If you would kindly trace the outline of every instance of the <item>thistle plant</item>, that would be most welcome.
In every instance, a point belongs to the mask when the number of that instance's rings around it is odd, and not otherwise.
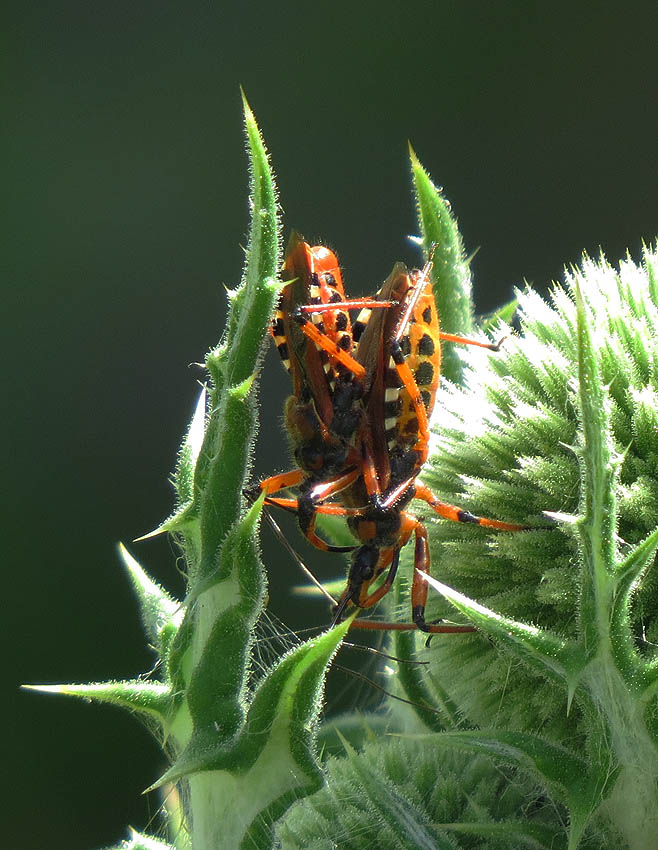
[[[260,134],[245,102],[246,127],[251,163],[251,225],[243,282],[230,296],[230,313],[222,341],[206,358],[208,380],[180,452],[175,474],[176,510],[158,531],[173,534],[185,557],[188,585],[185,600],[175,600],[153,583],[126,548],[122,555],[141,604],[147,637],[158,653],[157,675],[136,681],[53,686],[47,690],[115,703],[141,715],[161,741],[172,765],[152,788],[178,789],[179,806],[169,805],[165,836],[132,835],[121,847],[208,850],[240,848],[519,848],[647,850],[658,845],[658,667],[653,650],[658,628],[654,562],[658,533],[658,252],[646,247],[640,267],[627,258],[615,269],[602,257],[571,270],[547,303],[531,290],[518,293],[520,332],[512,335],[501,319],[514,311],[509,305],[487,324],[495,335],[509,335],[500,353],[446,351],[431,456],[422,478],[442,498],[476,513],[522,524],[526,531],[494,534],[478,526],[428,520],[433,575],[428,616],[472,623],[476,633],[446,637],[397,632],[392,639],[388,696],[375,716],[353,715],[322,725],[323,682],[349,621],[289,650],[264,670],[256,653],[255,632],[265,604],[266,578],[257,553],[260,501],[250,507],[242,498],[257,419],[256,397],[258,362],[279,288],[280,240],[275,187]],[[433,274],[442,325],[448,332],[473,334],[470,269],[449,207],[412,152],[411,161],[421,235],[417,241],[426,253],[435,245]],[[394,588],[403,620],[412,565],[407,552]],[[342,742],[322,764],[319,746],[334,731]],[[361,744],[351,733],[361,726]]]
[[[393,680],[411,705],[416,718],[395,716],[402,731],[389,743],[376,742],[329,763],[326,789],[293,809],[278,828],[284,847],[364,847],[362,835],[377,835],[372,847],[509,848],[652,848],[658,845],[658,771],[655,637],[657,597],[652,569],[657,545],[658,364],[658,253],[646,248],[640,268],[627,259],[615,270],[602,257],[571,270],[547,303],[531,290],[518,293],[520,334],[507,340],[501,352],[485,359],[469,352],[448,364],[453,382],[445,382],[438,400],[433,450],[423,478],[438,496],[474,512],[528,525],[523,533],[491,535],[478,526],[439,522],[430,525],[435,597],[434,617],[458,616],[478,627],[477,635],[432,641],[430,648],[414,633],[395,636],[393,653],[401,660]],[[412,153],[412,164],[423,246],[451,239],[457,268],[438,263],[436,284],[443,297],[443,324],[449,331],[470,332],[470,315],[450,310],[452,300],[445,290],[453,282],[467,290],[468,273],[456,228],[444,201]],[[429,661],[429,671],[402,662],[421,658]],[[510,333],[499,323],[495,334]]]

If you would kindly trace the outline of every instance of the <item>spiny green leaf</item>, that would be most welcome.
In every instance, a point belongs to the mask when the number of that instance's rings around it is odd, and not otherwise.
[[[515,297],[498,308],[491,313],[481,318],[480,323],[483,330],[493,333],[497,331],[501,323],[506,326],[509,326],[513,320],[518,310],[518,298]]]
[[[601,636],[599,628],[601,615],[609,617],[609,611],[604,611],[601,606],[610,606],[611,598],[604,598],[607,588],[611,586],[610,577],[614,569],[615,555],[614,537],[616,532],[615,467],[613,463],[608,414],[609,402],[603,387],[596,349],[592,343],[586,308],[578,283],[575,290],[577,325],[579,390],[581,408],[584,445],[582,455],[583,474],[583,518],[580,524],[582,562],[580,616],[582,635],[587,652],[591,656],[595,651]]]
[[[563,747],[531,734],[518,731],[491,730],[444,731],[431,739],[427,736],[415,736],[420,740],[431,741],[436,746],[448,746],[475,751],[494,756],[516,766],[533,771],[541,781],[555,787],[565,801],[568,794],[580,789],[586,781],[587,764],[585,760]]]
[[[267,674],[253,698],[245,724],[234,741],[222,745],[218,727],[195,732],[188,746],[175,763],[153,787],[188,776],[193,789],[202,789],[214,801],[213,826],[225,847],[251,846],[266,847],[272,823],[296,800],[319,789],[322,775],[314,753],[313,730],[317,717],[326,668],[349,626],[347,622],[302,645],[283,658],[275,668]]]
[[[163,725],[168,721],[171,711],[172,700],[169,687],[163,683],[153,681],[127,680],[122,681],[88,684],[24,685],[23,688],[48,693],[79,697],[88,701],[92,700],[117,705],[153,717]]]
[[[536,668],[547,670],[556,675],[564,682],[572,681],[578,677],[584,667],[585,659],[581,649],[577,644],[565,640],[537,627],[522,623],[500,615],[438,581],[431,576],[423,575],[425,580],[482,630],[515,648],[527,662]]]
[[[236,722],[230,718],[230,725],[225,727],[227,719],[217,710],[215,720],[205,725],[198,723],[187,749],[153,787],[199,771],[220,770],[242,773],[250,769],[258,760],[265,748],[275,745],[282,758],[287,750],[291,751],[285,758],[295,757],[298,764],[313,774],[318,770],[310,748],[312,722],[318,707],[318,694],[321,690],[326,668],[349,625],[349,621],[301,645],[282,658],[276,666],[268,672],[252,698],[244,725],[235,738]],[[208,707],[212,708],[212,695],[208,695]]]
[[[655,554],[658,547],[658,528],[653,531],[627,554],[625,558],[616,565],[615,573],[618,584],[618,591],[629,586],[640,577],[647,566],[649,561]]]
[[[610,620],[610,638],[617,666],[622,673],[629,688],[635,691],[643,690],[647,684],[644,665],[635,647],[630,622],[630,608],[633,589],[651,563],[658,547],[658,528],[650,534],[629,553],[624,560],[617,564],[615,570],[615,588]]]
[[[159,585],[150,578],[141,566],[121,542],[119,547],[119,553],[130,578],[139,601],[142,617],[146,632],[149,638],[155,642],[159,640],[163,628],[171,624],[178,626],[182,617],[181,604],[175,600]]]
[[[213,377],[218,366],[229,386],[241,383],[253,373],[263,343],[264,333],[272,314],[279,287],[277,280],[280,262],[280,247],[276,189],[265,146],[253,114],[243,94],[245,126],[250,157],[251,174],[250,195],[252,214],[243,284],[234,294],[234,299],[224,340],[219,349],[208,357],[207,365]]]
[[[244,111],[251,170],[250,198],[251,218],[246,264],[242,284],[231,296],[231,310],[222,341],[206,358],[206,366],[212,378],[209,402],[210,414],[202,447],[196,465],[194,480],[195,504],[194,513],[201,515],[203,574],[211,570],[218,544],[237,517],[230,510],[214,524],[212,515],[204,514],[209,508],[212,514],[218,507],[216,489],[220,475],[218,468],[219,458],[227,464],[225,472],[236,471],[232,481],[219,483],[223,506],[238,506],[240,499],[241,481],[236,484],[237,470],[244,471],[246,464],[244,434],[253,432],[249,402],[244,400],[241,410],[229,410],[226,389],[231,387],[233,404],[238,406],[245,389],[251,385],[280,287],[277,280],[280,258],[279,226],[275,183],[264,144],[252,112],[243,96]],[[236,426],[243,438],[242,445],[228,433]],[[237,453],[234,457],[221,452],[231,442]]]
[[[418,220],[425,254],[433,260],[432,278],[438,312],[442,327],[447,333],[469,334],[473,327],[473,314],[470,270],[465,259],[462,239],[448,203],[434,184],[409,145],[412,175],[417,206]],[[462,378],[463,367],[455,347],[446,347],[443,355],[442,374],[451,381],[458,382]]]
[[[193,416],[181,447],[174,477],[174,483],[178,496],[178,506],[184,506],[192,502],[194,495],[194,471],[203,443],[206,419],[207,393],[205,385],[201,391]]]

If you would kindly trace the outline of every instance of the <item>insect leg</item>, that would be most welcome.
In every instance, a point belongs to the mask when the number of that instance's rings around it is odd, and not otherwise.
[[[485,527],[507,531],[519,531],[526,530],[528,526],[476,516],[459,507],[438,500],[429,488],[419,482],[415,487],[415,497],[424,501],[440,516],[451,521],[476,524]]]

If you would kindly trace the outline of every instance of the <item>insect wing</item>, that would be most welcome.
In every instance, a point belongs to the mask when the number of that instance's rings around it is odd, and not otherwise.
[[[404,264],[398,263],[379,291],[378,299],[395,301],[395,305],[386,310],[372,312],[358,344],[357,359],[366,367],[366,407],[371,451],[383,490],[391,489],[406,479],[415,477],[426,457],[426,450],[417,450],[418,443],[426,441],[426,426],[418,421],[418,404],[423,403],[426,421],[431,416],[439,383],[441,356],[438,316],[429,275],[429,267],[422,271],[409,271]],[[396,366],[394,354],[397,347],[404,357],[404,367]]]
[[[289,242],[282,273],[282,281],[289,281],[282,291],[277,311],[272,322],[271,332],[284,365],[291,374],[294,396],[301,402],[313,401],[323,422],[330,423],[333,410],[331,396],[335,373],[335,368],[326,352],[313,343],[303,331],[296,319],[297,310],[302,304],[333,303],[345,299],[341,275],[335,254],[323,246],[310,247],[299,234],[293,232]],[[351,329],[347,312],[332,311],[312,313],[309,319],[322,334],[328,333],[335,342],[340,342],[347,333],[347,347],[351,348]]]

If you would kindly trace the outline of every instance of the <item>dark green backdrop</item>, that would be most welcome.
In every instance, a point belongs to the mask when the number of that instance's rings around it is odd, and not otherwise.
[[[197,393],[197,362],[221,334],[225,289],[238,281],[247,222],[246,177],[238,86],[243,84],[272,152],[287,224],[338,249],[351,292],[373,291],[397,259],[419,262],[405,235],[415,230],[406,155],[407,138],[452,201],[474,261],[478,310],[491,309],[525,278],[543,288],[585,249],[615,259],[658,233],[656,4],[563,4],[439,2],[229,3],[93,2],[7,5],[4,85],[10,125],[4,144],[7,219],[3,255],[4,475],[2,520],[6,529],[3,622],[6,691],[2,699],[3,848],[7,850],[88,850],[120,839],[128,822],[141,828],[158,805],[138,795],[159,771],[158,749],[137,723],[120,711],[17,692],[19,682],[82,681],[131,676],[152,664],[114,547],[154,527],[172,506],[167,477]],[[270,354],[263,383],[265,410],[255,475],[263,475],[287,466],[279,418],[287,380]],[[132,549],[162,582],[179,591],[174,552],[162,541],[138,544]],[[278,570],[271,596],[279,614],[291,606],[287,588],[298,578],[282,547],[270,541],[266,555]],[[326,622],[326,609],[297,601],[285,618],[295,626]],[[325,559],[327,573],[341,566]]]

